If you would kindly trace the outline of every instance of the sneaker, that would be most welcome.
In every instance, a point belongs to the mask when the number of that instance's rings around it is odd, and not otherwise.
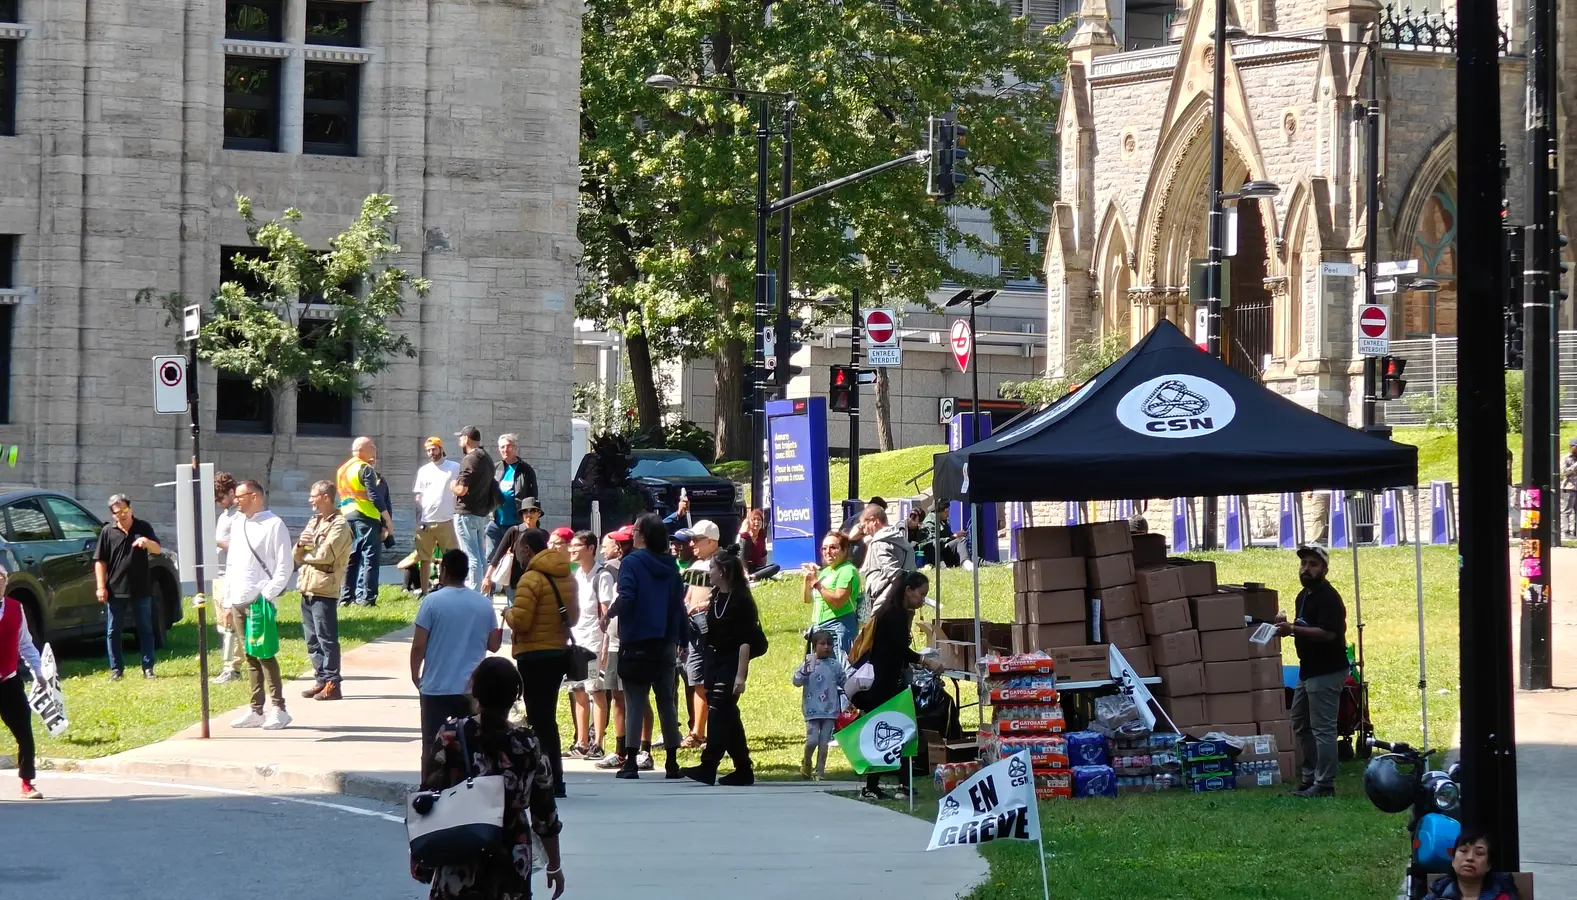
[[[238,671],[228,669],[211,679],[211,683],[216,684],[224,684],[236,681],[240,679],[240,675]]]
[[[25,800],[39,800],[43,799],[43,795],[34,785],[31,781],[25,779],[21,781],[21,798]]]
[[[566,759],[585,759],[587,754],[584,746],[580,744],[573,744],[564,755]]]
[[[613,753],[607,753],[595,763],[595,768],[602,770],[620,769],[623,765],[624,759],[621,754]]]
[[[642,750],[637,754],[636,761],[637,769],[641,771],[650,771],[654,769],[654,759],[649,751]]]
[[[594,745],[587,748],[585,755],[585,759],[592,761],[601,761],[606,755],[605,751],[600,746]]]
[[[246,728],[258,728],[263,725],[265,720],[263,715],[256,711],[249,711],[240,717],[232,721],[231,727],[239,729]]]
[[[119,670],[112,670],[110,674],[110,681],[119,681],[123,679],[123,672]]]
[[[272,707],[262,726],[263,730],[280,730],[288,726],[293,719],[285,709],[278,707]]]
[[[315,695],[314,699],[318,701],[334,701],[343,699],[343,695],[338,683],[328,683]]]
[[[142,672],[144,679],[154,679],[155,675],[152,668],[144,668]]]
[[[862,799],[878,801],[885,801],[893,799],[890,795],[879,788],[865,787],[861,789],[860,796]]]
[[[315,683],[312,687],[301,692],[301,696],[305,699],[314,699],[320,692],[324,690],[327,685],[323,683]]]

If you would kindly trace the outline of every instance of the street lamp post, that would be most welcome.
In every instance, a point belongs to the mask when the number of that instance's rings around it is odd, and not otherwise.
[[[665,90],[693,90],[714,92],[758,101],[756,137],[757,155],[755,218],[753,333],[752,365],[743,387],[751,421],[750,460],[750,505],[762,506],[764,474],[763,465],[763,443],[766,423],[761,387],[764,381],[766,352],[764,336],[770,305],[767,259],[767,224],[769,213],[767,184],[770,150],[771,102],[778,101],[784,104],[782,133],[784,137],[782,187],[785,197],[791,189],[792,167],[792,148],[789,135],[794,102],[793,94],[680,82],[672,76],[659,73],[645,79],[647,86]],[[782,212],[782,235],[780,239],[779,294],[785,301],[789,262],[789,211],[785,208]],[[786,328],[786,302],[782,302],[777,321],[778,329]],[[787,360],[778,358],[777,365],[787,367]],[[779,333],[779,342],[787,339]]]

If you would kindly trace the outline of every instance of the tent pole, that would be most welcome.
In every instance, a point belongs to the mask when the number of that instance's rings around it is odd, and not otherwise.
[[[981,538],[979,516],[979,504],[971,502],[971,526],[970,543],[972,562],[974,633],[975,649],[975,671],[973,680],[977,687],[977,734],[984,732],[984,702],[986,698],[980,695],[984,687],[983,678],[979,677],[982,652],[982,633],[980,587],[980,546]]]
[[[1361,592],[1359,574],[1359,558],[1355,527],[1353,498],[1349,496],[1343,499],[1346,510],[1346,519],[1345,528],[1349,545],[1351,547],[1353,560],[1355,618],[1357,634],[1357,663],[1367,685],[1367,673],[1364,668],[1364,645],[1363,638],[1364,624],[1361,607]]]
[[[1419,648],[1419,685],[1421,710],[1422,741],[1420,746],[1425,748],[1429,747],[1428,736],[1428,705],[1424,611],[1424,599],[1419,498],[1418,488],[1415,484],[1412,489],[1414,546],[1415,552],[1415,576]]]
[[[942,602],[942,573],[943,569],[942,554],[941,521],[939,504],[943,501],[933,492],[932,514],[936,517],[936,526],[933,532],[933,577],[936,605],[934,615],[934,625],[931,635],[930,647],[936,647],[943,613]]]

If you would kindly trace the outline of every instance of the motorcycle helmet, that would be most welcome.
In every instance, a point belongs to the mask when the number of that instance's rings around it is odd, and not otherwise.
[[[1394,756],[1388,754],[1372,759],[1367,765],[1364,775],[1364,792],[1375,807],[1386,813],[1402,813],[1413,805],[1415,797],[1415,780],[1413,775],[1401,771]]]

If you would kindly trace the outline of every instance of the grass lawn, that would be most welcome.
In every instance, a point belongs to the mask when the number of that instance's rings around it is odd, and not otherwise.
[[[880,496],[885,498],[910,497],[930,488],[931,483],[930,471],[934,455],[947,449],[943,444],[911,447],[885,453],[865,454],[861,456],[859,489],[862,497]],[[833,458],[830,463],[829,481],[833,498],[841,498],[847,493],[848,479],[848,462],[846,458]],[[922,473],[926,473],[913,484],[907,482]]]
[[[36,722],[34,730],[40,756],[79,758],[102,757],[161,740],[197,722],[201,716],[196,615],[189,607],[184,620],[171,628],[165,647],[156,652],[156,679],[147,682],[140,677],[134,640],[126,643],[127,675],[121,682],[110,682],[103,641],[79,641],[56,648],[70,726],[62,738],[53,738]],[[411,624],[417,607],[402,590],[384,585],[376,608],[348,607],[339,610],[339,638],[345,651]],[[310,668],[301,631],[298,593],[283,594],[279,608],[281,674],[288,679]],[[215,716],[247,702],[250,692],[244,679],[222,685],[210,685],[210,713]],[[221,658],[217,633],[209,623],[209,675],[217,674]],[[0,730],[0,754],[13,755],[17,749],[8,731]]]
[[[1396,441],[1416,445],[1419,449],[1419,484],[1425,485],[1434,480],[1458,482],[1457,459],[1458,435],[1455,430],[1417,427],[1399,427],[1393,430],[1393,437]],[[1522,437],[1519,432],[1507,435],[1507,444],[1512,453],[1514,475],[1521,479]],[[1577,436],[1577,422],[1562,423],[1558,452],[1564,454],[1568,441]]]

